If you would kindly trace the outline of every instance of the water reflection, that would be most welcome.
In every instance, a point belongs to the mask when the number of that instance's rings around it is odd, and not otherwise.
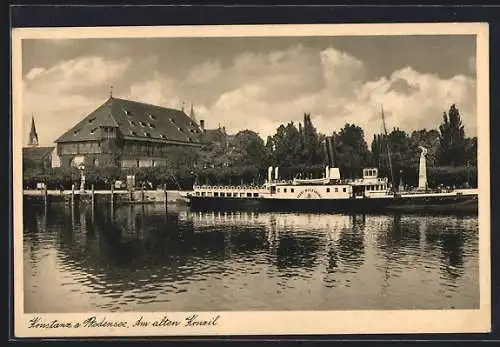
[[[477,219],[464,217],[425,217],[398,215],[365,215],[233,212],[192,212],[182,207],[165,210],[163,206],[145,205],[110,206],[93,210],[54,204],[48,208],[26,205],[24,216],[25,308],[32,311],[125,310],[149,309],[155,310],[308,309],[363,309],[419,307],[425,308],[460,307],[475,307],[478,303],[477,262]],[[45,302],[42,298],[55,295],[66,296],[71,304],[62,306]],[[40,268],[53,266],[51,274],[41,274]]]

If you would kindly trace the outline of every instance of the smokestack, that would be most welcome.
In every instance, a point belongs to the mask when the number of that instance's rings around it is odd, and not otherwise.
[[[327,136],[325,139],[325,143],[326,151],[329,167],[335,167],[335,161],[334,152],[333,147],[334,149],[333,141],[333,137],[331,136]]]
[[[330,174],[329,166],[326,166],[325,171],[325,178],[329,178]]]
[[[270,183],[272,180],[272,176],[273,168],[274,167],[270,166],[268,168],[268,182]]]
[[[278,167],[275,167],[275,180],[278,180]]]
[[[200,127],[203,132],[205,129],[205,122],[202,118],[202,120],[200,120]]]

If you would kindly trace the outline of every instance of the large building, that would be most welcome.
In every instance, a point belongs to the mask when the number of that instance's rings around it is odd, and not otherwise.
[[[57,150],[62,166],[101,166],[138,167],[149,167],[167,164],[170,153],[174,152],[176,148],[197,148],[202,146],[203,128],[203,120],[200,128],[193,116],[189,117],[183,110],[177,110],[134,101],[117,98],[111,95],[104,103],[56,140]]]

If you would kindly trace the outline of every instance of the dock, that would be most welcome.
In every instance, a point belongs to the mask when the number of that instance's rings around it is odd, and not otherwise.
[[[89,204],[93,206],[99,204],[135,204],[158,203],[168,204],[175,203],[180,203],[184,202],[179,190],[147,190],[143,189],[127,190],[117,190],[113,189],[103,190],[96,190],[92,188],[83,191],[74,189],[70,190],[40,189],[29,189],[23,190],[23,199],[38,200],[42,203],[47,204],[51,202],[64,202],[71,205],[82,204]]]

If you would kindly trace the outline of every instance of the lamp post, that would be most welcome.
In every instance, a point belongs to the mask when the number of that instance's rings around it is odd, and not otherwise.
[[[84,172],[85,167],[82,163],[78,168],[80,171],[80,179],[81,177],[80,186],[80,191],[83,192],[85,191],[85,182],[86,178]]]

